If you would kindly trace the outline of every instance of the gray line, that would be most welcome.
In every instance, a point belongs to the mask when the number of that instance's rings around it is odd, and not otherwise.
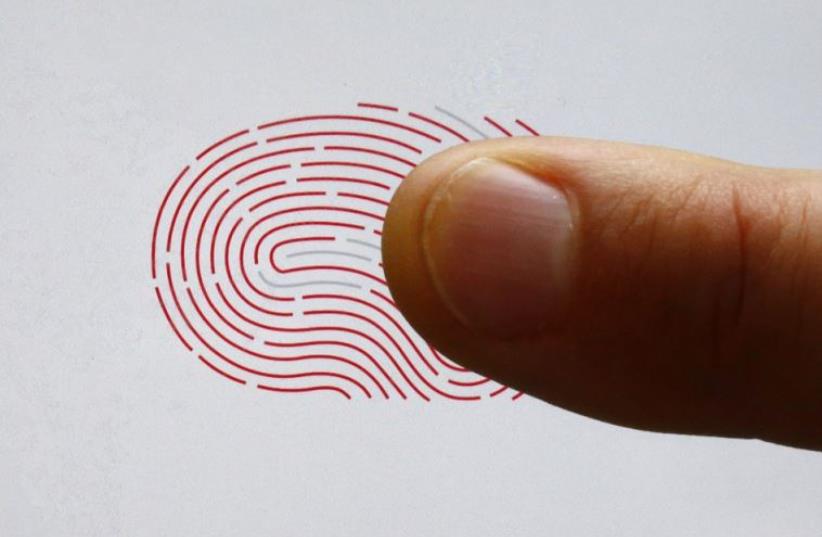
[[[347,241],[348,242],[356,244],[370,248],[379,251],[381,250],[381,247],[378,245],[364,241],[349,238]]]
[[[485,139],[489,139],[489,136],[470,123],[456,115],[438,106],[433,107],[438,111],[448,116],[467,127],[476,133],[480,136]]]
[[[289,284],[278,284],[270,281],[265,277],[261,271],[257,273],[264,283],[273,288],[294,288],[315,285],[338,285],[347,287],[360,289],[362,286],[354,283],[341,281],[323,280],[315,280],[300,282]]]
[[[323,254],[332,255],[342,256],[359,259],[364,261],[373,262],[373,259],[366,256],[352,253],[348,252],[344,252],[332,250],[306,250],[285,255],[288,258],[299,257],[307,255]]]

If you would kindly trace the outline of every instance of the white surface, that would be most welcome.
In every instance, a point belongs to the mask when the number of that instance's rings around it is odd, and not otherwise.
[[[822,524],[822,455],[752,442],[653,435],[605,425],[526,399],[517,404],[341,402],[332,397],[279,397],[240,389],[204,368],[175,341],[154,301],[148,270],[148,242],[155,209],[171,176],[196,150],[233,129],[290,114],[347,109],[358,100],[391,101],[423,109],[439,103],[465,115],[518,113],[546,133],[619,139],[669,145],[767,165],[822,166],[822,5],[817,1],[565,1],[491,3],[347,2],[168,6],[169,2],[4,2],[0,14],[0,397],[0,536],[314,535],[818,535]]]

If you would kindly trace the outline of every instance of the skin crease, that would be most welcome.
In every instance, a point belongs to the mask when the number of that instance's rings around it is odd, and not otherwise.
[[[822,171],[765,169],[663,148],[568,138],[530,137],[476,142],[452,148],[423,162],[404,180],[391,203],[383,230],[383,260],[388,283],[401,311],[420,334],[456,362],[561,407],[616,424],[648,430],[762,439],[809,449],[822,449],[822,233],[812,233],[822,229]],[[439,188],[461,165],[479,158],[492,158],[526,171],[562,191],[569,201],[574,229],[570,253],[572,274],[567,290],[546,320],[513,336],[467,327],[440,298],[424,248],[427,225],[442,225],[426,210]]]

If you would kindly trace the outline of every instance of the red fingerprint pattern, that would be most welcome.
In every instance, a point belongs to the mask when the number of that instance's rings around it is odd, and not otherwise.
[[[177,339],[210,370],[229,381],[266,392],[291,393],[323,393],[346,398],[474,401],[491,398],[516,400],[521,394],[449,361],[415,333],[397,309],[384,280],[380,251],[380,238],[385,212],[394,190],[413,167],[425,157],[452,145],[492,136],[536,135],[537,131],[518,118],[507,124],[487,116],[473,124],[439,107],[424,115],[377,103],[359,103],[349,113],[299,116],[268,122],[234,132],[209,145],[176,175],[161,201],[154,224],[151,246],[151,272],[156,300]]]

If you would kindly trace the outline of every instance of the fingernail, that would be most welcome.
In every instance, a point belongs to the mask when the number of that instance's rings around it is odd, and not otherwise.
[[[561,316],[571,275],[570,264],[573,227],[571,212],[566,195],[553,185],[518,168],[500,161],[484,158],[464,164],[438,187],[427,206],[422,241],[428,267],[442,301],[464,325],[492,336],[509,337],[533,333],[556,321]]]

